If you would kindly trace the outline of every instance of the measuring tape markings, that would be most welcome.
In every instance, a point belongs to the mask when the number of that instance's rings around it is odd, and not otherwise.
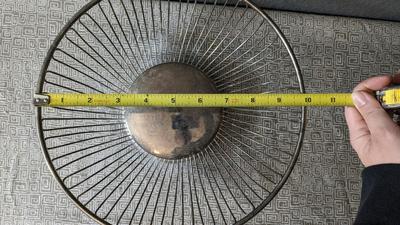
[[[286,93],[262,94],[205,94],[201,93],[197,94],[72,94],[62,93],[60,94],[53,93],[49,94],[44,94],[50,98],[48,105],[52,107],[59,106],[126,106],[149,107],[263,107],[286,106],[353,106],[353,102],[349,93],[334,93],[312,94],[290,94]]]
[[[392,105],[399,104],[400,102],[400,90],[396,89],[389,89],[391,90],[386,90],[382,100],[383,100],[384,103],[388,105]]]

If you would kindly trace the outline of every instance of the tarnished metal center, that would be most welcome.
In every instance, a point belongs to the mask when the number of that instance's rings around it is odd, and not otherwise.
[[[221,109],[217,108],[171,108],[147,107],[128,108],[125,114],[127,123],[132,136],[141,147],[148,152],[156,156],[169,159],[175,159],[189,156],[203,150],[212,139],[218,128],[220,120]],[[153,67],[145,71],[135,82],[131,88],[131,93],[216,93],[216,89],[212,83],[202,72],[191,66],[179,63],[165,63]]]

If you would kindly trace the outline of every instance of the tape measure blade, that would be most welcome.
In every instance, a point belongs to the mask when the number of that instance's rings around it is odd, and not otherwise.
[[[125,106],[148,107],[253,107],[302,106],[352,106],[353,104],[350,93],[323,93],[319,94],[289,93],[248,94],[185,94],[96,94],[82,94],[60,93],[45,94],[50,97],[50,102],[48,106]]]

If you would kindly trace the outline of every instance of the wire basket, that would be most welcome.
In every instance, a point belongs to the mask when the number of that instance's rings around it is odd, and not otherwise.
[[[81,107],[71,108],[38,108],[37,114],[39,134],[44,154],[51,171],[66,193],[82,210],[98,222],[104,224],[243,224],[254,216],[270,202],[284,184],[292,170],[297,159],[303,137],[305,116],[305,108],[228,108],[224,109],[198,108],[175,109],[151,108],[124,108],[112,107],[90,108]],[[55,39],[44,62],[37,90],[38,93],[133,93],[265,93],[276,92],[303,93],[303,84],[296,60],[289,45],[277,26],[268,16],[249,1],[208,1],[114,0],[94,0],[87,4],[72,18]]]

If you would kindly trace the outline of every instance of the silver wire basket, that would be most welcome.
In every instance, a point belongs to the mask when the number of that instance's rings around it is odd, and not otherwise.
[[[52,173],[68,196],[86,213],[99,223],[106,224],[242,224],[252,218],[268,204],[282,187],[292,170],[298,157],[304,131],[305,108],[228,108],[224,109],[206,108],[157,108],[81,107],[69,108],[57,107],[53,108],[38,108],[37,113],[39,134],[44,154]],[[72,18],[55,39],[44,62],[36,93],[263,93],[303,93],[302,78],[290,46],[277,26],[266,13],[247,0],[203,1],[192,0],[182,1],[146,0],[94,0],[87,4]]]

